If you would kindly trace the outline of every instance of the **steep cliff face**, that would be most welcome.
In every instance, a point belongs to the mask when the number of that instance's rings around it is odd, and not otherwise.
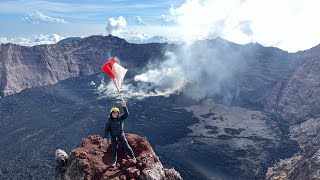
[[[101,71],[100,66],[111,56],[117,56],[122,59],[132,67],[140,67],[145,64],[148,59],[155,59],[161,55],[166,44],[137,45],[128,43],[124,40],[110,35],[108,36],[93,36],[64,44],[45,45],[29,47],[26,47],[13,44],[8,44],[0,45],[0,96],[7,96],[19,92],[24,89],[46,85],[53,84],[65,79],[76,77],[83,75],[90,75]]]
[[[266,110],[272,112],[280,114],[283,118],[291,124],[291,134],[298,142],[301,148],[300,152],[291,158],[282,160],[273,167],[268,169],[267,179],[320,179],[320,138],[319,134],[320,130],[320,68],[320,60],[319,51],[320,45],[308,51],[299,53],[297,54],[300,56],[309,59],[293,73],[281,79],[266,95],[263,100],[264,106]]]
[[[299,121],[304,121],[310,118],[315,118],[320,116],[320,58],[313,58],[306,62],[300,67],[291,75],[281,80],[269,91],[265,97],[265,109],[269,111],[275,112],[280,114],[286,119],[293,124]]]
[[[173,169],[165,169],[159,159],[146,139],[137,135],[131,134],[126,134],[128,141],[132,148],[137,158],[136,162],[128,157],[122,146],[119,146],[118,154],[119,153],[117,164],[115,167],[110,166],[111,162],[111,143],[103,139],[99,136],[90,136],[82,141],[81,147],[72,150],[69,157],[64,151],[58,149],[56,152],[56,159],[57,161],[55,177],[56,180],[83,179],[93,180],[112,179],[123,179],[121,180],[130,179],[153,180],[160,180],[164,179],[171,180],[182,180],[182,179],[179,173]]]

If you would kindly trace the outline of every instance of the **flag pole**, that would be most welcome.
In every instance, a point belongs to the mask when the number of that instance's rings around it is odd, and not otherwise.
[[[113,78],[112,80],[113,82],[116,87],[119,94],[121,98],[122,102],[126,103],[125,102],[123,96],[117,85],[114,80]],[[128,108],[126,105],[127,110],[128,112]]]
[[[116,87],[117,90],[120,96],[122,101],[125,102],[122,94],[114,80],[113,78],[112,80],[113,82]]]

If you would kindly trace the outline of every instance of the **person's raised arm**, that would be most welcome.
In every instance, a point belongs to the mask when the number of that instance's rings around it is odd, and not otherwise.
[[[122,106],[124,111],[124,115],[123,113],[120,117],[121,121],[122,120],[126,119],[128,117],[129,113],[125,102],[122,102]]]

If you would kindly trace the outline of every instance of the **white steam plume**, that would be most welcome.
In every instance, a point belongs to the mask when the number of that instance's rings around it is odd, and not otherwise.
[[[166,52],[166,59],[161,63],[157,65],[149,66],[149,70],[135,76],[134,79],[135,82],[124,82],[122,90],[123,94],[128,98],[134,97],[139,99],[152,96],[163,96],[167,97],[173,94],[182,93],[188,96],[192,99],[198,100],[208,96],[212,97],[217,96],[221,97],[225,103],[230,103],[233,97],[238,95],[239,88],[237,82],[237,78],[241,72],[246,68],[246,64],[242,57],[236,52],[229,52],[224,56],[218,55],[217,50],[212,48],[209,48],[212,41],[204,41],[200,43],[196,43],[182,47],[178,53]],[[98,93],[103,96],[107,96],[118,97],[115,87],[112,83],[107,84],[103,79],[98,89]]]
[[[183,85],[186,80],[184,76],[183,71],[181,68],[181,66],[177,65],[177,58],[175,54],[171,52],[166,52],[166,56],[167,58],[163,63],[158,66],[154,68],[149,70],[142,74],[134,76],[134,80],[140,82],[153,84],[155,87],[163,89],[177,89],[179,85],[180,86]]]
[[[150,83],[149,88],[158,89],[179,89],[187,95],[194,99],[198,99],[207,96],[221,96],[226,103],[230,102],[232,98],[238,95],[239,88],[237,82],[237,78],[242,71],[246,68],[246,63],[239,53],[235,52],[229,52],[224,56],[217,55],[217,50],[210,47],[210,41],[203,41],[200,43],[196,43],[182,47],[180,52],[174,53],[167,53],[167,58],[163,63],[156,67],[150,69],[144,73],[135,76],[134,80],[139,82]]]
[[[124,17],[120,16],[118,19],[110,18],[108,20],[107,27],[106,25],[106,30],[108,34],[113,34],[119,32],[120,32],[126,28],[127,23]]]
[[[187,81],[182,74],[177,74],[182,72],[179,66],[174,66],[176,62],[175,54],[168,52],[166,54],[167,60],[161,64],[157,66],[152,66],[158,68],[153,68],[145,73],[135,76],[134,81],[136,82],[132,83],[125,81],[123,83],[121,89],[125,98],[135,98],[142,99],[147,97],[158,96],[162,96],[167,97],[175,93],[179,93],[184,89],[188,82]],[[100,84],[97,88],[97,91],[100,97],[115,97],[120,98],[116,88],[112,82],[108,78],[106,81],[103,77]]]
[[[284,0],[280,2],[275,0],[266,1],[260,2],[261,1],[247,0],[243,1],[235,0],[226,1],[220,0],[187,0],[180,7],[171,7],[169,13],[162,16],[166,21],[174,23],[178,30],[174,32],[185,42],[189,42],[178,52],[167,52],[167,57],[160,65],[151,67],[146,71],[140,74],[136,75],[134,79],[137,84],[130,84],[128,88],[133,94],[139,92],[141,96],[170,94],[179,91],[183,91],[194,98],[199,98],[207,96],[222,96],[227,102],[239,94],[238,80],[242,72],[247,70],[246,59],[232,48],[224,47],[223,53],[207,41],[200,43],[193,41],[204,39],[212,39],[217,37],[221,37],[230,41],[242,44],[253,42],[258,42],[264,45],[271,46],[275,46],[286,50],[293,51],[309,48],[318,43],[320,38],[319,32],[320,28],[314,25],[314,19],[319,12],[316,5],[319,1],[296,1]],[[195,91],[190,90],[190,86],[197,87]],[[305,19],[312,19],[313,21],[308,21]],[[224,45],[229,46],[226,42]]]
[[[160,88],[162,87],[156,88],[151,88],[155,86],[148,86],[147,84],[141,83],[137,84],[136,86],[125,82],[123,83],[121,91],[125,99],[132,98],[143,99],[148,97],[161,96],[168,97],[173,94],[181,92],[184,87],[183,85],[177,85],[176,89],[169,89],[171,88],[166,89]],[[120,99],[120,97],[114,85],[111,81],[103,79],[102,78],[101,83],[97,88],[97,91],[100,96],[100,98],[107,97],[114,97]]]

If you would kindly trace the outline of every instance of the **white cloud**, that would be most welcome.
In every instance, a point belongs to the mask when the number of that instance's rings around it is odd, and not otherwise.
[[[39,35],[38,35],[33,38],[33,42],[36,44],[52,44],[56,43],[61,40],[65,38],[56,34],[46,35],[41,34]]]
[[[128,89],[146,95],[166,95],[181,91],[193,98],[200,99],[206,96],[217,97],[221,97],[223,102],[228,103],[232,102],[233,97],[238,97],[241,85],[238,80],[239,75],[243,72],[248,70],[247,61],[238,51],[228,50],[228,55],[224,56],[216,54],[215,49],[205,42],[200,44],[196,43],[192,43],[194,40],[212,38],[219,36],[228,40],[239,43],[258,42],[264,45],[275,46],[286,50],[293,51],[310,48],[320,42],[320,34],[318,35],[320,28],[315,25],[318,12],[315,3],[306,5],[300,1],[293,1],[284,0],[280,2],[274,0],[257,2],[252,0],[241,1],[236,1],[188,0],[179,7],[170,9],[170,14],[166,16],[168,21],[176,23],[177,31],[172,31],[176,36],[181,36],[181,40],[190,42],[174,53],[167,52],[167,57],[159,64],[150,66],[147,71],[135,76],[134,80],[137,81],[137,85]]]
[[[120,31],[115,32],[111,35],[117,36],[126,40],[131,43],[139,43],[137,44],[144,43],[148,43],[155,42],[164,43],[164,42],[175,43],[173,42],[179,43],[179,39],[180,37],[176,35],[179,33],[178,28],[173,26],[165,26],[147,25],[145,26],[137,25],[129,26],[127,26],[124,30],[124,28]]]
[[[3,37],[0,37],[0,44],[4,44],[9,42],[7,38]]]
[[[57,34],[46,35],[40,34],[29,38],[12,38],[0,37],[0,44],[8,43],[12,43],[21,45],[26,46],[31,46],[45,44],[54,44],[58,42],[63,39],[65,38]]]
[[[170,14],[164,15],[166,14],[163,14],[159,17],[162,19],[166,22],[168,23],[175,22],[176,22],[177,19],[176,18],[175,8],[172,6],[171,7],[169,10]]]
[[[114,34],[117,36],[125,39],[129,42],[138,42],[143,41],[151,37],[150,36],[150,35],[145,33],[141,33],[133,30],[128,30],[127,28],[127,30]]]
[[[147,36],[147,38],[133,39],[131,38],[127,40],[128,42],[133,43],[139,44],[154,43],[163,43],[168,42],[166,43],[170,43],[174,42],[170,40],[164,36],[152,36],[154,37]]]
[[[149,33],[141,32],[140,33],[140,28],[129,28],[131,29],[126,29],[120,32],[114,33],[113,35],[117,36],[126,40],[127,42],[132,43],[140,44],[153,43],[157,43],[174,42],[170,40],[165,36],[159,36],[155,34],[157,33],[153,33],[147,32]],[[142,27],[148,28],[148,26],[144,26]]]
[[[42,13],[38,11],[35,11],[35,12],[31,14],[30,13],[28,17],[24,17],[23,20],[25,22],[34,24],[45,23],[65,23],[67,22],[63,19],[59,18],[55,18],[45,15]]]
[[[134,23],[137,25],[146,25],[146,23],[142,20],[140,16],[135,16],[134,19]]]
[[[110,34],[116,33],[121,31],[125,29],[127,24],[127,23],[124,17],[120,16],[117,20],[113,18],[109,18],[108,21],[106,28],[107,33]]]
[[[320,41],[320,26],[317,25],[317,18],[320,14],[319,8],[320,2],[315,0],[306,1],[298,0],[294,1],[288,0],[276,1],[278,0],[260,1],[248,0],[244,1],[234,0],[227,1],[219,0],[214,1],[210,0],[188,0],[180,6],[170,8],[169,14],[161,16],[168,22],[175,22],[180,29],[178,34],[182,36],[182,40],[191,42],[196,39],[213,38],[219,36],[228,40],[238,43],[258,42],[266,46],[275,46],[285,50],[292,51],[303,50],[317,45]]]

